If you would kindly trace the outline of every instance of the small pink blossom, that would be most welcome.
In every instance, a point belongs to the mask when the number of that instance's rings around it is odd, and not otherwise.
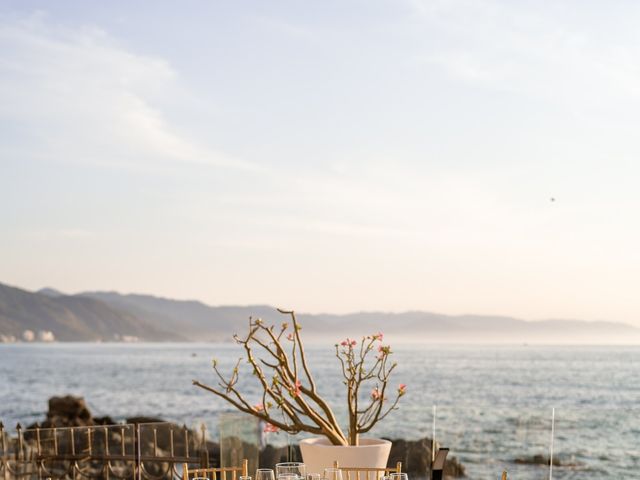
[[[407,385],[405,384],[400,384],[398,388],[398,395],[401,396],[405,394],[406,393]]]
[[[378,332],[378,333],[373,335],[372,338],[375,340],[382,341],[383,339],[383,334],[382,332]]]
[[[381,354],[379,358],[383,357],[383,356],[391,354],[391,346],[389,345],[379,345],[378,350],[380,353]]]
[[[379,400],[381,396],[381,394],[378,388],[377,387],[373,389],[371,393],[371,398],[374,400]]]
[[[293,341],[294,339],[294,335],[293,333],[289,333],[287,336],[287,338],[289,341]]]
[[[279,430],[280,429],[276,426],[269,423],[266,423],[264,427],[264,433],[277,433]]]
[[[347,347],[348,346],[353,347],[357,345],[357,343],[356,341],[349,338],[345,339],[347,340],[342,341],[340,345],[343,346]]]
[[[302,385],[300,381],[298,380],[296,380],[295,385],[294,397],[296,397],[300,396],[301,392],[300,388]]]
[[[262,403],[258,403],[253,407],[254,411],[259,412],[265,411],[264,410],[264,405]]]

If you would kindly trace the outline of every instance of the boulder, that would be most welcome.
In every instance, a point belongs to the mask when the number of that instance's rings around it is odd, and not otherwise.
[[[162,423],[166,421],[156,417],[136,416],[134,417],[130,417],[126,419],[126,423],[129,424],[137,424],[158,423]]]
[[[105,416],[103,417],[93,417],[94,423],[96,425],[107,426],[111,425],[115,425],[118,423],[109,416]]]
[[[549,466],[549,457],[545,455],[536,454],[531,456],[525,457],[519,457],[514,459],[514,463],[519,464],[532,465],[536,465]],[[566,459],[557,456],[553,458],[553,465],[560,467],[571,467],[573,468],[582,466],[572,458]]]
[[[86,426],[95,425],[92,416],[83,398],[68,395],[61,397],[50,397],[48,404],[49,406],[46,420],[40,426],[44,428],[57,427]]]
[[[418,440],[393,439],[388,465],[392,467],[398,462],[402,462],[402,466],[403,472],[408,473],[410,476],[427,477],[430,471],[431,465],[431,452],[432,440],[426,437]],[[465,476],[465,470],[456,457],[448,456],[445,465],[444,474],[448,477],[461,477]]]

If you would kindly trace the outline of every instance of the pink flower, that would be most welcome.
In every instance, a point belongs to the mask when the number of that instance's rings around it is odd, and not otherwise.
[[[264,405],[261,403],[257,403],[253,408],[256,412],[260,412],[264,411]]]
[[[276,426],[269,423],[266,423],[263,431],[265,432],[263,433],[277,433],[279,430],[280,429]]]
[[[296,397],[300,396],[301,392],[300,388],[302,385],[300,381],[298,380],[296,380],[295,385],[294,397]]]
[[[406,392],[407,386],[406,384],[400,384],[398,388],[398,394],[399,396],[403,396]]]
[[[373,389],[371,393],[371,398],[374,400],[379,400],[381,396],[381,394],[378,388],[377,387]]]
[[[293,341],[294,339],[294,335],[293,333],[289,333],[287,337],[287,338],[289,341]]]
[[[357,343],[356,341],[349,338],[345,339],[347,340],[342,341],[340,345],[345,347],[350,346],[348,347],[353,347],[357,345]]]
[[[373,335],[372,337],[375,341],[376,340],[382,341],[383,339],[383,334],[382,332],[378,332],[378,333]]]
[[[383,356],[391,354],[391,347],[388,345],[379,345],[378,350],[379,351],[381,355],[377,358],[382,358]]]

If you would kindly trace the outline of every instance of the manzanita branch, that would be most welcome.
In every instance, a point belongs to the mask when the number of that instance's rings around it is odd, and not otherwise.
[[[369,431],[392,411],[396,409],[400,398],[406,391],[406,385],[400,385],[392,402],[387,402],[388,381],[397,364],[388,364],[391,348],[382,344],[382,333],[363,337],[360,342],[348,338],[335,346],[336,356],[339,360],[347,392],[349,431],[345,435],[330,406],[318,393],[316,383],[310,370],[300,332],[301,328],[293,311],[279,310],[279,312],[290,317],[291,327],[288,322],[282,323],[278,331],[272,326],[265,326],[261,319],[249,318],[249,330],[245,337],[234,335],[235,341],[243,347],[247,363],[262,389],[262,403],[252,407],[238,389],[241,359],[235,365],[231,374],[228,378],[221,373],[215,360],[213,364],[214,371],[219,380],[218,387],[208,386],[194,379],[193,384],[221,398],[239,410],[258,418],[270,425],[269,430],[278,429],[294,434],[304,432],[326,436],[333,445],[357,445],[361,434]],[[360,408],[360,402],[367,402],[361,393],[367,381],[375,383],[366,406]],[[372,361],[368,361],[369,354],[374,351],[376,344],[378,353]],[[265,354],[266,358],[254,354],[254,346]]]

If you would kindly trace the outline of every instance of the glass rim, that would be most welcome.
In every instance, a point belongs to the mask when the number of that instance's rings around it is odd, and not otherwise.
[[[306,465],[302,462],[281,462],[276,464],[276,468],[278,466],[295,466]]]

